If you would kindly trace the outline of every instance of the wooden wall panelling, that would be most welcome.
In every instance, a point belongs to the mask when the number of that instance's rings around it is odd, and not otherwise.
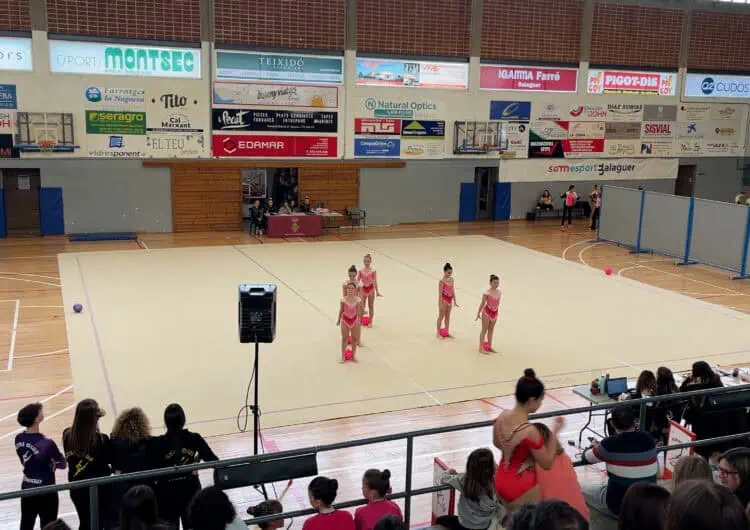
[[[172,194],[173,228],[174,232],[237,230],[242,229],[241,180],[239,169],[181,166],[172,168]]]
[[[329,209],[343,212],[348,206],[357,206],[359,201],[359,169],[355,167],[327,168],[303,168],[299,169],[299,193],[300,199],[309,196],[313,204],[323,201]]]

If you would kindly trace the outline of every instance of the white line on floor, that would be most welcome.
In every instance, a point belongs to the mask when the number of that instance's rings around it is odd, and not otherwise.
[[[667,271],[665,271],[645,265],[641,264],[640,266],[649,270],[673,276],[712,287],[733,293],[740,294],[746,294],[735,290],[713,284],[712,283],[694,279],[686,276]]]
[[[17,332],[19,315],[20,309],[20,299],[17,299],[15,305],[14,317],[13,319],[9,352],[7,367],[6,371],[12,372],[15,349]]]
[[[72,404],[67,407],[48,416],[45,416],[46,421],[47,420],[51,419],[71,410],[76,407],[76,404]],[[0,440],[3,440],[12,436],[24,430],[23,428],[20,428],[5,434],[0,435]]]
[[[381,357],[378,360],[389,366],[393,371],[401,376],[410,383],[435,402],[435,404],[442,406],[444,404],[436,398],[423,386],[405,374],[402,370],[398,370],[387,358]]]
[[[619,270],[617,274],[619,276],[624,276],[624,272],[628,270],[636,269],[642,266],[640,265],[635,265],[633,266],[626,267],[624,268]]]
[[[23,278],[16,278],[4,276],[0,276],[0,279],[5,280],[15,281],[19,281],[44,285],[47,285],[59,288],[61,287],[60,284],[55,284],[36,280],[32,280]]]
[[[579,251],[578,256],[578,260],[585,265],[591,267],[583,258],[583,254],[588,250],[592,248],[598,244],[599,243],[593,243],[593,244],[586,247],[585,247]]]
[[[68,385],[70,386],[64,388],[56,393],[46,397],[38,402],[42,403],[46,403],[52,400],[70,390],[73,389],[73,385]],[[8,415],[0,418],[0,422],[4,421],[8,419],[16,417],[17,413],[13,413]]]
[[[68,348],[63,348],[65,349],[56,350],[48,352],[37,353],[21,355],[16,355],[15,357],[16,359],[27,358],[31,358],[49,356],[58,354],[68,352]],[[23,306],[26,308],[27,306]]]
[[[594,241],[589,239],[583,239],[585,240],[580,240],[570,245],[564,249],[561,255],[561,257],[564,261],[566,259],[566,255],[569,250],[574,247],[582,243],[590,243]]]
[[[50,276],[33,274],[3,271],[0,271],[0,275],[26,276],[31,277],[50,279],[54,280],[59,281],[59,276]]]
[[[62,308],[65,306],[59,305],[24,305],[25,310],[26,309],[33,308]]]

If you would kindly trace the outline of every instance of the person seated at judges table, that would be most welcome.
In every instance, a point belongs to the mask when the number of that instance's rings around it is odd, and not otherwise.
[[[549,190],[545,189],[542,193],[538,201],[537,205],[537,209],[546,210],[554,210],[554,203],[553,199]]]
[[[299,213],[300,210],[298,205],[297,204],[296,200],[292,199],[289,202],[290,208],[293,214],[294,213]]]
[[[279,208],[278,213],[278,214],[283,215],[290,215],[293,213],[289,203],[288,201],[284,201],[284,202],[281,208]]]
[[[277,213],[277,207],[276,207],[272,198],[268,198],[266,201],[265,209],[264,214],[267,215],[273,215]]]
[[[313,208],[311,204],[310,199],[307,195],[303,202],[300,206],[300,212],[303,213],[308,214],[312,213]]]

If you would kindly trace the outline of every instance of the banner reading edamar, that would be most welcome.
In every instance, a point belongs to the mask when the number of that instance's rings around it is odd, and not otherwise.
[[[65,73],[164,77],[201,79],[201,56],[199,48],[184,48],[141,46],[132,46],[104,43],[49,40],[50,70],[55,73]]]
[[[221,79],[227,79],[273,81],[287,81],[335,84],[343,84],[343,58],[332,56],[295,55],[287,54],[274,54],[234,51],[216,51],[216,78]]]

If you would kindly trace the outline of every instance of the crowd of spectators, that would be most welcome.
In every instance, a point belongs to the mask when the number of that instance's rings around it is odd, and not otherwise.
[[[699,405],[695,400],[679,401],[679,392],[721,386],[721,380],[706,363],[698,362],[679,388],[671,371],[662,367],[654,374],[644,370],[635,387],[611,413],[610,435],[581,452],[583,465],[605,465],[606,483],[581,482],[558,437],[564,423],[558,417],[551,429],[543,423],[529,423],[529,416],[539,410],[545,397],[544,385],[529,368],[517,382],[515,407],[500,414],[493,425],[493,445],[502,452],[499,463],[490,448],[477,448],[469,454],[463,473],[450,468],[439,480],[460,493],[456,513],[437,518],[436,525],[447,530],[580,530],[616,527],[620,530],[750,530],[747,511],[750,500],[750,447],[722,447],[722,454],[683,456],[676,464],[671,482],[659,484],[658,445],[664,443],[664,421],[697,421]],[[63,452],[39,431],[45,412],[38,402],[20,409],[17,421],[25,428],[16,438],[16,450],[23,466],[22,489],[55,484],[55,470],[67,468],[69,482],[219,459],[201,435],[185,429],[186,417],[181,405],[171,404],[164,411],[165,434],[152,437],[149,419],[139,407],[120,412],[109,437],[99,431],[99,420],[105,413],[95,400],[85,399],[77,404],[72,426],[63,431]],[[214,485],[203,489],[197,474],[184,473],[154,480],[130,480],[98,487],[100,529],[148,530],[244,530],[246,525],[225,493]],[[405,530],[400,506],[391,500],[390,470],[368,469],[362,477],[362,495],[368,503],[351,512],[336,508],[338,480],[319,475],[309,483],[308,498],[316,514],[304,521],[303,530]],[[70,530],[58,518],[58,494],[23,497],[21,501],[21,530],[33,530],[37,519],[44,530]],[[69,494],[79,517],[79,530],[91,530],[88,489],[72,489]],[[648,408],[644,425],[638,425],[639,406],[628,405],[627,399],[672,394],[676,397]],[[255,518],[283,513],[283,505],[277,500],[267,500],[247,510]],[[283,529],[282,519],[259,524],[260,529]]]

